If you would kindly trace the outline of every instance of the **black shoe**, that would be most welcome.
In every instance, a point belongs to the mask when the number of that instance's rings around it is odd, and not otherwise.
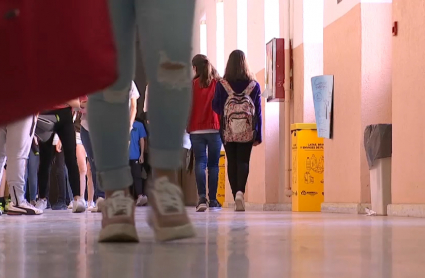
[[[223,209],[222,208],[222,207],[220,203],[216,200],[210,200],[209,205],[209,210],[215,211]]]
[[[59,202],[51,206],[51,209],[54,210],[67,210],[68,208],[64,202]]]
[[[196,207],[196,212],[204,212],[207,208],[208,207],[207,204],[207,199],[204,197],[199,197],[198,205]]]

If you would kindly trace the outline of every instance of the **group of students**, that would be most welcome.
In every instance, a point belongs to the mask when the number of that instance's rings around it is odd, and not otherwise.
[[[96,176],[96,166],[90,136],[87,118],[88,114],[86,109],[87,97],[82,97],[57,106],[50,110],[6,126],[0,129],[0,167],[5,170],[0,171],[1,184],[0,189],[0,215],[7,210],[7,215],[41,215],[45,209],[62,210],[71,209],[74,213],[87,211],[100,212],[100,205],[105,198],[105,193],[100,189]],[[137,100],[140,96],[136,85],[133,81],[129,91],[130,126],[129,163],[132,169],[133,181],[132,192],[138,206],[143,206],[147,204],[147,197],[144,189],[142,176],[147,134],[144,123],[139,119],[135,121],[137,110]],[[57,177],[58,195],[57,201],[51,205],[49,201],[50,181],[52,166],[52,161]],[[53,128],[46,138],[42,128],[37,127],[38,120],[47,120],[52,119]],[[9,189],[10,199],[5,200],[5,190],[6,178]],[[87,201],[85,197],[87,187]]]
[[[50,113],[60,116],[55,130],[62,143],[73,196],[73,212],[85,211],[85,203],[81,192],[74,143],[65,142],[63,134],[74,133],[74,129],[69,128],[72,118],[71,106],[79,109],[87,107],[88,124],[96,169],[96,183],[105,193],[105,199],[99,206],[102,213],[101,227],[99,237],[99,242],[139,242],[135,221],[136,201],[129,190],[134,181],[129,163],[129,147],[130,129],[128,100],[130,87],[135,74],[136,32],[143,52],[143,60],[149,85],[149,162],[152,174],[147,193],[149,204],[148,223],[159,242],[192,237],[196,234],[184,204],[182,190],[178,184],[176,172],[181,166],[181,155],[184,131],[187,127],[192,101],[190,67],[195,6],[195,0],[170,1],[166,0],[145,1],[131,0],[126,1],[107,1],[113,44],[107,43],[109,53],[98,44],[87,44],[80,52],[96,54],[100,57],[109,55],[116,61],[104,65],[111,77],[99,83],[89,78],[84,79],[75,67],[87,65],[97,66],[100,80],[102,69],[98,61],[87,61],[85,55],[73,55],[73,70],[63,66],[42,68],[44,76],[50,76],[49,71],[60,70],[60,75],[66,75],[66,80],[81,80],[81,94],[89,94],[88,102],[68,102],[67,106]],[[211,103],[205,103],[204,107],[216,111],[220,125],[218,130],[225,148],[228,162],[228,174],[238,211],[243,207],[243,194],[249,167],[249,157],[253,146],[261,143],[261,123],[260,88],[248,71],[245,55],[238,51],[231,54],[224,78],[212,83],[215,88],[215,94]],[[14,206],[25,211],[31,205],[24,199],[25,170],[37,117],[32,115],[19,119],[15,117],[31,114],[26,111],[14,111],[15,106],[2,109],[3,114],[11,113],[11,117],[4,117],[5,125],[0,128],[0,166],[5,165],[7,155],[8,168],[7,181]],[[79,92],[63,91],[53,86],[46,86],[35,93],[29,90],[21,92],[23,96],[30,94],[39,101],[62,102],[67,94],[71,99]],[[4,66],[13,81],[18,78],[31,87],[33,80],[15,70],[15,59],[8,59]],[[24,55],[24,66],[29,75],[40,71],[40,63],[33,63]],[[4,96],[16,91],[20,88],[7,83],[9,89]],[[21,29],[6,38],[11,40],[23,34]],[[79,23],[77,19],[73,30],[78,35]],[[51,152],[46,159],[40,159],[40,169],[44,160],[51,161]],[[67,16],[68,9],[64,9],[57,14]],[[46,41],[41,40],[36,45],[41,48]],[[48,178],[48,171],[43,170],[44,179]],[[205,164],[205,159],[198,157],[198,162]],[[210,203],[214,203],[215,196],[210,196]],[[36,57],[40,61],[48,57]],[[22,98],[29,107],[28,99]],[[81,43],[88,39],[82,36]],[[103,31],[109,31],[106,24]],[[95,19],[97,14],[89,14]]]
[[[102,212],[102,228],[98,241],[139,241],[135,228],[134,209],[136,205],[145,205],[149,201],[152,211],[148,222],[154,229],[158,240],[169,240],[194,236],[195,232],[185,210],[181,190],[177,185],[175,171],[179,166],[182,137],[176,130],[184,130],[170,124],[163,119],[163,127],[158,124],[166,111],[168,117],[185,118],[182,107],[173,107],[172,95],[168,94],[165,110],[152,109],[152,133],[156,135],[150,146],[153,181],[148,193],[144,190],[141,177],[146,141],[146,132],[144,124],[135,120],[134,102],[139,96],[134,82],[123,91],[107,91],[90,96],[90,102],[85,98],[76,99],[38,115],[33,115],[0,128],[0,178],[4,175],[3,168],[7,161],[7,179],[11,201],[8,207],[8,215],[39,215],[48,207],[49,175],[54,154],[63,154],[73,198],[69,206],[74,213],[85,212],[87,205],[92,212]],[[235,202],[235,211],[245,211],[244,194],[249,172],[249,165],[252,148],[262,142],[261,88],[250,71],[245,55],[241,50],[234,50],[230,56],[222,79],[205,55],[197,55],[191,60],[195,76],[192,81],[192,106],[186,129],[190,135],[195,161],[195,171],[199,200],[195,211],[216,210],[222,206],[216,199],[218,180],[220,151],[223,143],[227,160],[227,173]],[[59,137],[54,147],[54,134],[44,141],[35,141],[39,149],[38,184],[38,201],[30,197],[30,202],[25,198],[26,172],[31,163],[27,163],[31,149],[38,117],[53,116],[56,120],[53,131]],[[87,164],[90,168],[88,205],[85,198]],[[151,97],[151,106],[158,106],[159,97]],[[161,86],[165,93],[177,89],[166,86]],[[125,132],[130,140],[128,144],[120,138]],[[167,128],[172,136],[158,136]],[[59,203],[56,209],[65,209],[65,203]],[[208,169],[208,199],[206,186],[207,182],[206,171]],[[135,196],[131,194],[131,184],[136,192]],[[123,118],[130,119],[129,124],[124,124]],[[123,105],[122,100],[128,100],[130,105]],[[157,90],[159,86],[153,82],[153,88]],[[128,162],[123,166],[124,157]]]
[[[261,99],[261,89],[249,69],[245,54],[239,50],[235,50],[230,54],[225,71],[224,77],[220,78],[216,70],[205,55],[196,55],[192,60],[192,66],[195,73],[192,86],[193,99],[192,104],[192,110],[187,130],[190,136],[195,159],[195,173],[199,198],[195,211],[202,212],[208,209],[213,210],[221,209],[221,205],[216,198],[218,183],[220,153],[223,142],[227,161],[227,173],[235,202],[235,211],[245,211],[244,194],[249,172],[249,165],[252,148],[262,143],[262,122]],[[207,201],[206,186],[207,182],[206,171],[208,169],[208,199]]]

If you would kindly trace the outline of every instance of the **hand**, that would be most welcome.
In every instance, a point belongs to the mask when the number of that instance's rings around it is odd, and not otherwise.
[[[56,146],[56,150],[59,154],[62,150],[62,144],[60,140],[59,140]]]
[[[142,153],[139,158],[139,164],[143,164],[144,162],[144,156]]]
[[[257,141],[256,140],[253,144],[254,147],[260,145],[261,143]]]
[[[36,136],[34,136],[34,141],[35,145],[37,145],[38,147],[39,143],[38,145],[38,140]]]

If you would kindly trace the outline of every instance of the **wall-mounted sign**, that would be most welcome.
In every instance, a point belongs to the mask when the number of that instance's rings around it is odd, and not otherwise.
[[[315,112],[317,126],[318,136],[319,137],[331,139],[332,137],[333,112],[332,114],[333,106],[334,77],[334,75],[323,75],[321,76],[317,76],[312,78],[312,85],[313,97]]]

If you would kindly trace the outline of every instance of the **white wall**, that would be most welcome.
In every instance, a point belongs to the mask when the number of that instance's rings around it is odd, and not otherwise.
[[[264,0],[248,0],[248,27],[249,41],[248,45],[249,61],[252,72],[256,73],[265,68],[265,34],[264,27],[265,23],[264,18]]]
[[[225,25],[224,32],[224,64],[226,65],[229,56],[231,52],[237,49],[237,0],[224,0],[224,27]]]
[[[207,55],[209,59],[215,66],[217,65],[216,46],[216,29],[217,31],[216,24],[216,1],[214,0],[201,0],[204,2],[206,18],[207,30]]]
[[[291,37],[293,38],[293,48],[295,48],[302,44],[303,42],[304,23],[303,19],[304,15],[303,12],[304,0],[293,0],[291,4],[292,6],[293,13],[291,17],[291,21],[293,22],[293,33]]]
[[[323,74],[323,20],[324,4],[323,0],[303,0],[303,27],[304,59],[304,122],[315,122],[314,104],[313,99],[311,83],[311,78],[315,76]]]
[[[204,3],[206,3],[202,0],[200,1],[196,1],[195,11],[193,28],[192,47],[192,56],[193,56],[200,53],[200,24],[205,14],[205,8]]]

